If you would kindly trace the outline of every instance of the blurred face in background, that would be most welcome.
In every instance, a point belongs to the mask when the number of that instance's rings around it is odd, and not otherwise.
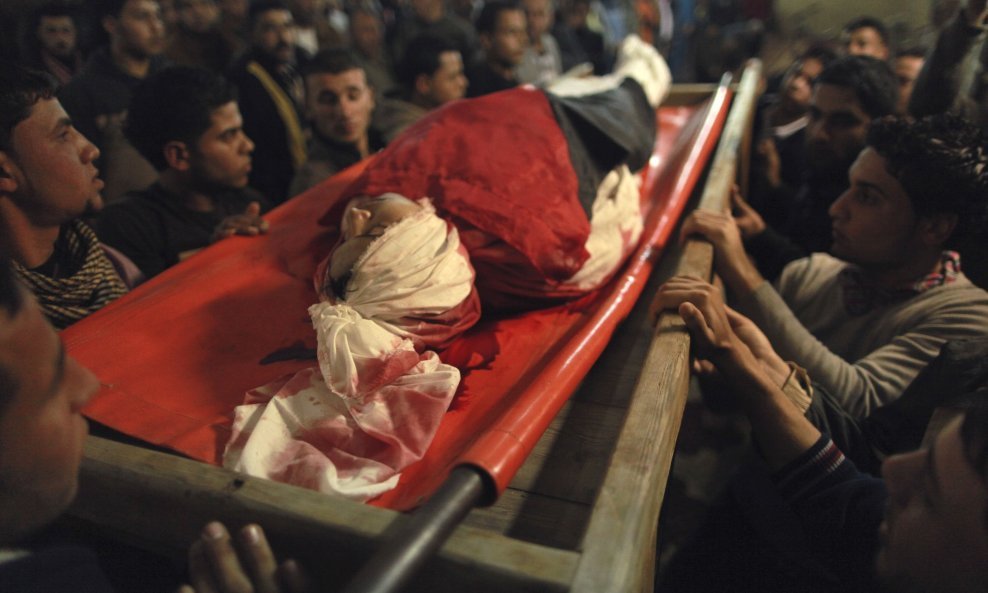
[[[525,0],[524,5],[527,22],[528,34],[530,42],[534,44],[538,44],[540,39],[543,34],[548,33],[552,26],[554,17],[551,2],[550,0]]]
[[[75,24],[71,17],[66,15],[58,16],[42,16],[37,29],[37,36],[42,48],[50,54],[63,59],[72,56],[76,48],[77,33]]]
[[[212,29],[219,17],[219,9],[213,0],[177,0],[176,4],[179,24],[186,30],[195,33],[205,33]]]
[[[431,75],[421,74],[416,81],[416,101],[428,108],[435,108],[454,100],[462,98],[465,94],[468,83],[464,71],[462,59],[458,51],[447,51],[439,54],[439,68]]]
[[[165,41],[165,29],[159,4],[153,0],[127,0],[118,16],[108,16],[104,18],[103,25],[110,37],[113,46],[124,53],[139,59],[147,59],[162,53]]]
[[[893,68],[898,83],[899,95],[899,99],[897,105],[897,114],[904,115],[908,113],[908,104],[916,81],[924,64],[924,59],[920,57],[907,55],[896,57]]]
[[[889,48],[883,40],[878,31],[871,27],[860,27],[860,28],[844,33],[842,37],[845,49],[847,55],[859,55],[870,56],[880,60],[888,60],[889,56]]]
[[[782,83],[782,97],[789,109],[795,111],[806,111],[809,107],[813,90],[813,82],[823,69],[822,62],[813,58],[805,58],[793,64],[787,72]]]
[[[490,34],[481,34],[481,40],[489,61],[503,68],[513,68],[521,63],[528,44],[528,38],[525,14],[522,10],[512,10],[499,11],[494,29]]]
[[[810,121],[807,127],[806,136],[807,163],[816,179],[845,179],[850,166],[864,147],[871,118],[861,105],[853,89],[829,84],[817,84],[814,88],[810,109]]]
[[[355,11],[350,18],[350,26],[351,42],[355,50],[366,56],[376,56],[381,50],[383,46],[383,34],[381,22],[375,15],[361,11]]]
[[[295,42],[295,27],[292,13],[285,9],[272,9],[257,15],[252,29],[252,44],[264,54],[280,62],[285,63],[291,62],[294,58]]]

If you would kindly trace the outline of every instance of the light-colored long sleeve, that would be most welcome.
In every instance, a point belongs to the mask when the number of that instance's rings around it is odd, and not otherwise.
[[[739,311],[752,319],[763,331],[781,356],[806,368],[813,380],[819,383],[841,402],[850,413],[863,417],[877,407],[896,399],[924,366],[935,357],[945,341],[988,335],[988,294],[962,276],[952,283],[928,290],[904,301],[882,307],[862,315],[852,316],[844,308],[839,273],[846,264],[826,254],[815,254],[789,264],[780,276],[777,288],[765,283],[735,304]]]

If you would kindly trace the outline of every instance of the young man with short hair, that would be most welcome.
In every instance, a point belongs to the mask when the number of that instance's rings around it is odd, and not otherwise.
[[[882,22],[876,18],[864,16],[853,20],[845,25],[841,37],[846,55],[858,55],[869,56],[884,61],[890,58],[891,53],[888,30]]]
[[[368,85],[365,72],[351,53],[345,50],[327,50],[317,54],[305,71],[306,91],[306,109],[312,129],[312,138],[309,144],[307,160],[291,182],[290,195],[296,195],[349,166],[363,159],[384,146],[383,138],[371,127],[371,118],[375,105],[374,90]]]
[[[396,23],[391,43],[391,54],[395,63],[399,62],[407,53],[407,46],[411,40],[424,34],[431,34],[446,38],[456,47],[465,61],[469,63],[474,59],[477,48],[477,35],[471,24],[447,10],[444,0],[410,0],[408,6],[410,13]]]
[[[95,164],[100,150],[77,130],[54,95],[56,83],[49,75],[0,61],[0,245],[14,260],[18,275],[37,297],[46,315],[57,328],[61,329],[96,311],[127,292],[127,286],[92,230],[80,218],[97,211],[102,207],[101,190],[104,186]]]
[[[109,44],[93,53],[80,73],[59,91],[59,98],[80,132],[94,143],[102,152],[100,164],[106,184],[103,195],[108,204],[128,191],[144,187],[155,179],[154,168],[138,155],[122,135],[122,124],[133,90],[143,79],[164,67],[165,29],[159,5],[155,0],[102,0],[99,4],[100,24],[109,36]]]
[[[81,70],[83,64],[82,55],[78,46],[78,28],[74,12],[70,7],[59,2],[49,2],[34,10],[30,17],[23,22],[21,57],[26,60],[30,67],[48,72],[64,85]]]
[[[894,113],[898,93],[895,78],[887,63],[865,56],[848,56],[834,61],[817,76],[813,84],[809,110],[809,121],[805,129],[805,150],[806,176],[798,189],[784,184],[752,196],[753,209],[746,204],[738,204],[738,220],[747,249],[759,261],[759,270],[770,280],[774,279],[788,262],[813,252],[826,251],[830,245],[831,231],[828,209],[833,202],[848,186],[846,172],[864,146],[870,123],[873,119]],[[766,226],[760,212],[782,223],[777,226]]]
[[[524,9],[515,0],[496,0],[485,4],[478,18],[476,25],[484,58],[468,71],[468,97],[476,97],[515,87],[520,83],[515,70],[521,62],[528,43],[526,19]]]
[[[374,127],[380,131],[387,143],[430,111],[452,101],[464,98],[468,84],[464,71],[463,60],[455,46],[444,38],[426,34],[412,40],[399,71],[402,93],[398,96],[385,96],[374,111]]]
[[[961,271],[959,254],[949,250],[955,240],[978,230],[988,211],[988,159],[980,148],[984,142],[977,129],[955,116],[936,116],[919,121],[890,117],[872,123],[866,146],[849,171],[851,186],[829,208],[832,225],[832,255],[817,253],[787,265],[773,287],[764,279],[745,253],[736,221],[730,215],[697,210],[683,223],[683,235],[700,234],[714,243],[716,270],[732,293],[736,308],[755,322],[782,356],[807,369],[812,379],[823,386],[851,416],[861,417],[900,396],[919,371],[936,356],[944,342],[988,335],[988,293],[974,286]]]
[[[101,240],[125,253],[147,277],[151,277],[213,242],[235,234],[256,235],[266,230],[267,225],[259,216],[265,200],[247,186],[254,144],[244,131],[234,88],[224,80],[203,69],[172,67],[152,76],[135,91],[125,131],[136,147],[159,170],[159,180],[144,191],[131,193],[122,201],[107,207],[100,216],[97,227]]]

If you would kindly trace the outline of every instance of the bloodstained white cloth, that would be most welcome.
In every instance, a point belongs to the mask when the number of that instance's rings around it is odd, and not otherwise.
[[[319,368],[309,368],[248,393],[244,405],[236,407],[232,435],[224,456],[224,466],[250,474],[365,501],[396,486],[400,470],[422,457],[461,381],[459,370],[441,362],[435,352],[422,350],[449,342],[479,318],[479,305],[473,287],[474,273],[455,228],[436,216],[429,200],[421,200],[422,210],[388,227],[380,239],[374,241],[356,263],[346,291],[346,302],[334,303],[324,299],[308,309],[317,333]],[[316,279],[317,287],[325,286],[321,266]]]

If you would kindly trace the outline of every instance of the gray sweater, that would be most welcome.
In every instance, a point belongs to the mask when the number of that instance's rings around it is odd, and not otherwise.
[[[936,357],[944,341],[988,336],[988,294],[961,275],[953,282],[923,292],[913,297],[854,317],[845,311],[839,272],[848,264],[829,255],[819,253],[790,263],[784,270],[775,287],[766,282],[734,304],[739,311],[752,319],[763,331],[781,356],[806,368],[813,380],[818,382],[839,400],[850,413],[863,417],[876,408],[898,397],[923,367]]]

